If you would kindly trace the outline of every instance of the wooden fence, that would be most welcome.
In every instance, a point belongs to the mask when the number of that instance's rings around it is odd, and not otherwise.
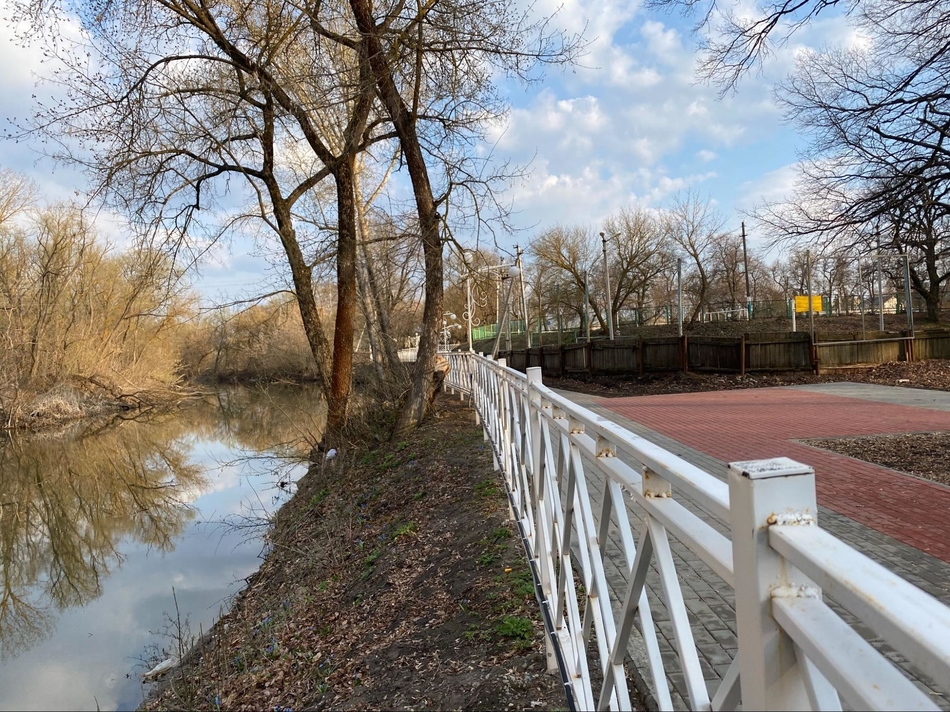
[[[890,361],[950,359],[950,332],[927,332],[915,336],[868,333],[869,339],[846,338],[852,334],[817,334],[814,344],[808,333],[782,333],[747,333],[739,337],[673,337],[633,340],[605,341],[517,350],[499,353],[511,367],[523,371],[529,367],[540,366],[544,376],[566,376],[616,374],[631,375],[675,371],[734,373],[781,371],[819,371],[870,366]]]

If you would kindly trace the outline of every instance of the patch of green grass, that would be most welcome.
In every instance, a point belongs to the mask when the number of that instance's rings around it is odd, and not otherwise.
[[[518,647],[527,647],[530,643],[533,637],[533,624],[529,619],[518,616],[504,616],[500,622],[495,626],[495,631],[499,636],[513,640]]]
[[[397,451],[399,451],[403,450],[409,446],[409,442],[407,441],[399,441],[401,442],[397,443],[395,447],[396,447]]]
[[[329,684],[327,680],[334,671],[336,666],[334,664],[324,660],[317,665],[313,665],[311,668],[315,684],[316,691],[320,694],[324,694],[329,691]]]
[[[361,579],[365,580],[370,576],[373,570],[373,567],[377,560],[382,556],[383,552],[382,548],[377,547],[369,554],[364,559],[364,569],[361,575]]]
[[[413,522],[409,522],[399,526],[394,533],[393,540],[397,540],[401,537],[406,536],[413,534],[416,530],[416,524]]]
[[[514,594],[524,598],[533,597],[535,592],[534,580],[530,570],[525,569],[517,572],[513,572],[508,579],[509,586]]]
[[[420,490],[420,491],[414,494],[413,496],[413,500],[418,501],[422,499],[426,496],[426,492],[424,490]]]
[[[476,563],[482,566],[488,566],[494,563],[500,559],[500,554],[490,551],[482,554],[476,558]]]
[[[476,495],[486,497],[492,497],[497,495],[499,491],[493,479],[489,478],[474,484],[473,490]]]
[[[322,489],[319,491],[310,498],[309,505],[311,509],[319,505],[328,495],[328,490]]]
[[[378,465],[379,469],[383,469],[385,470],[393,468],[400,464],[398,457],[393,453],[387,453],[380,461]]]
[[[462,637],[469,641],[475,640],[479,635],[479,626],[473,623],[469,625],[467,630],[463,632]]]
[[[359,463],[362,466],[367,466],[372,465],[377,458],[379,453],[375,450],[370,450],[364,454]]]
[[[506,527],[498,527],[500,528],[493,529],[489,536],[489,538],[495,542],[499,542],[506,539],[510,538],[511,534],[510,530]]]

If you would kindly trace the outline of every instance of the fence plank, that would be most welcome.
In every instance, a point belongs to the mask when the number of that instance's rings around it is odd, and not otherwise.
[[[698,371],[739,372],[741,368],[741,360],[740,353],[741,339],[730,337],[697,337],[691,336],[688,341],[687,354],[689,370]]]
[[[690,371],[705,372],[806,371],[813,369],[809,334],[800,332],[747,334],[743,337],[667,337],[595,342],[500,352],[511,367],[521,371],[539,366],[545,376],[558,377],[568,374],[640,374],[683,370],[684,364]],[[820,340],[815,344],[820,367],[826,369],[874,365],[890,361],[950,358],[950,332],[923,332],[912,339],[908,336],[864,340],[842,339],[833,342]],[[686,363],[681,349],[686,342]]]

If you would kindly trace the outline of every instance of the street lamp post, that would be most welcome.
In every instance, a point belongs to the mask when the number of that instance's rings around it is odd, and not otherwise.
[[[473,311],[471,287],[471,269],[469,263],[474,254],[469,249],[462,253],[463,263],[466,269],[466,312],[465,316],[467,331],[467,344],[469,352],[473,352]]]
[[[472,329],[472,311],[471,288],[471,276],[467,274],[466,281],[466,313],[467,335],[467,346],[469,352],[473,352]]]
[[[906,311],[909,332],[912,338],[914,335],[914,325],[912,297],[910,278],[909,257],[906,253],[902,255],[904,263],[904,272]]]
[[[683,260],[681,256],[677,256],[677,302],[678,324],[678,336],[682,338],[683,332],[683,310],[682,287],[682,264]]]
[[[741,231],[743,251],[744,269],[746,292],[746,299],[747,319],[751,319],[753,310],[752,303],[752,299],[750,285],[750,279],[746,243],[746,233],[744,221],[741,224]]]
[[[809,330],[812,342],[814,345],[815,336],[813,303],[812,280],[812,270],[811,251],[806,249],[806,277],[808,297]]]
[[[610,341],[614,341],[614,328],[612,306],[610,282],[609,269],[607,254],[607,237],[604,232],[599,232],[602,239],[603,256],[606,294],[605,299],[607,320],[608,324],[608,332]],[[620,232],[611,236],[611,238],[619,236]]]
[[[502,332],[507,314],[507,306],[510,299],[511,283],[506,293],[504,305],[501,304],[501,282],[519,276],[520,272],[516,265],[501,264],[492,265],[469,271],[466,280],[466,294],[468,313],[466,318],[469,334],[468,342],[469,350],[473,350],[472,338],[473,322],[473,310],[471,288],[471,279],[473,274],[487,272],[494,273],[496,280],[496,335],[492,356],[494,358],[500,345],[500,336]]]
[[[861,267],[861,261],[859,258],[858,263],[858,278],[861,290],[861,304],[862,330],[862,340],[866,340],[866,329],[865,323],[866,301],[865,299],[866,293],[863,274]]]

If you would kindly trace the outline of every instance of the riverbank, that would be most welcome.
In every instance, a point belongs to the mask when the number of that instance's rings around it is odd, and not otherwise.
[[[208,393],[199,388],[176,385],[148,386],[133,390],[122,389],[95,379],[74,379],[69,382],[60,383],[40,392],[16,392],[4,394],[0,399],[0,430],[34,432],[53,430],[84,420],[99,419],[123,413],[135,413],[172,410],[188,399],[199,397]]]
[[[362,452],[343,453],[312,466],[298,484],[296,495],[278,512],[268,536],[269,554],[225,615],[142,706],[146,709],[397,709],[401,708],[554,709],[567,706],[559,678],[545,671],[542,625],[528,565],[508,513],[507,500],[469,407],[443,394],[427,422],[407,439]]]

